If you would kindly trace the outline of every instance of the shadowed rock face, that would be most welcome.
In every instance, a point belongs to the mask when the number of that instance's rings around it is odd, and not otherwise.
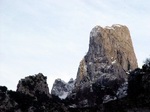
[[[61,99],[65,99],[68,95],[68,93],[69,95],[74,87],[74,83],[75,81],[71,78],[68,83],[67,83],[60,79],[56,79],[53,85],[51,92],[52,95],[57,96]]]
[[[49,89],[47,83],[46,78],[47,77],[40,73],[35,75],[26,77],[25,78],[20,80],[17,86],[17,91],[15,91],[7,90],[7,87],[3,86],[0,86],[0,112],[68,112],[67,107],[65,107],[64,103],[63,103],[56,97],[52,97],[49,93]]]
[[[41,73],[37,74],[34,76],[29,76],[24,78],[26,79],[21,79],[18,84],[17,87],[17,92],[20,92],[31,96],[35,96],[36,93],[47,94],[45,95],[50,96],[49,91],[48,85],[46,81],[47,77],[43,76],[43,74]]]
[[[90,40],[89,49],[87,53],[81,61],[80,64],[76,80],[76,86],[78,86],[81,84],[88,82],[92,82],[96,80],[101,77],[105,76],[109,76],[122,80],[127,78],[126,72],[133,70],[136,68],[137,68],[137,60],[134,51],[130,35],[129,31],[127,27],[122,25],[114,25],[112,26],[103,28],[99,26],[94,27],[91,32],[90,35]]]

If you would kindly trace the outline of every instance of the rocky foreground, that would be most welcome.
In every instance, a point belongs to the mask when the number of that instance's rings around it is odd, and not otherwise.
[[[127,27],[123,25],[112,25],[114,26],[104,28],[99,26],[93,28],[90,34],[90,38],[89,49],[87,53],[81,61],[78,70],[77,76],[75,80],[71,79],[68,83],[65,82],[60,79],[56,79],[54,83],[50,95],[47,81],[47,77],[41,73],[31,76],[26,77],[20,80],[17,86],[17,90],[15,91],[8,90],[6,86],[0,86],[0,112],[150,112],[150,61],[143,65],[142,69],[138,68],[137,63],[136,57],[134,51],[129,31]]]

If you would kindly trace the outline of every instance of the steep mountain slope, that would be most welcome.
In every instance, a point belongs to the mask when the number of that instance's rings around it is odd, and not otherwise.
[[[0,86],[0,112],[150,112],[150,60],[141,68],[143,69],[137,68],[137,62],[132,43],[129,31],[127,27],[123,25],[113,25],[109,27],[102,28],[104,27],[97,26],[93,28],[90,34],[90,38],[89,49],[87,53],[81,61],[78,70],[77,76],[75,80],[71,79],[68,83],[65,82],[60,79],[56,79],[54,83],[50,95],[47,81],[47,77],[41,73],[26,77],[20,80],[17,86],[17,90],[15,91],[8,90],[6,86]]]
[[[127,27],[123,25],[112,25],[111,27],[107,27],[103,28],[101,26],[97,26],[93,28],[90,34],[90,38],[89,49],[87,53],[84,57],[80,63],[76,80],[76,86],[77,86],[86,82],[93,81],[97,80],[97,78],[108,76],[119,79],[119,80],[127,78],[126,72],[133,70],[136,68],[137,68],[137,60],[134,51],[130,35],[130,33]]]
[[[81,61],[79,66],[75,84],[75,87],[72,92],[68,97],[70,99],[75,99],[71,101],[74,102],[80,102],[74,104],[78,107],[89,107],[94,106],[97,102],[101,103],[105,103],[109,101],[116,100],[117,98],[121,98],[127,95],[127,85],[128,73],[136,68],[137,68],[137,60],[134,51],[130,35],[130,33],[127,27],[123,25],[113,25],[110,27],[106,26],[108,27],[102,28],[104,27],[98,26],[94,27],[90,33],[90,38],[89,49],[87,53]]]

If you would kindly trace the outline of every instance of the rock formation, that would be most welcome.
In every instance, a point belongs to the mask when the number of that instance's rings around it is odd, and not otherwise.
[[[104,103],[124,97],[127,95],[127,88],[128,84],[127,82],[128,76],[127,72],[128,73],[136,68],[137,68],[137,62],[132,43],[129,31],[127,27],[122,25],[113,25],[110,27],[106,26],[108,27],[103,28],[99,26],[94,27],[90,33],[90,38],[89,49],[87,53],[81,61],[79,66],[75,84],[75,88],[73,90],[71,94],[69,94],[68,99],[74,99],[70,102],[74,102],[75,105],[79,108],[92,107],[96,104],[98,103],[100,104]]]
[[[65,108],[64,103],[61,102],[60,99],[53,97],[49,94],[49,89],[47,84],[46,77],[42,74],[40,73],[33,76],[24,77],[26,78],[20,80],[18,85],[17,86],[17,91],[13,91],[9,90],[4,86],[0,86],[0,112],[68,112],[66,106]]]
[[[56,79],[54,83],[50,95],[46,77],[40,73],[33,76],[29,76],[24,78],[20,80],[17,86],[17,90],[15,91],[8,90],[6,86],[0,86],[0,112],[150,112],[150,59],[148,59],[141,69],[137,68],[137,63],[133,48],[131,39],[129,31],[127,27],[122,25],[112,25],[114,26],[104,28],[97,26],[93,28],[90,34],[90,40],[89,49],[87,53],[82,60],[79,67],[76,80],[71,79],[68,83],[65,82],[60,79]]]
[[[3,86],[0,86],[0,112],[6,112],[8,110],[14,110],[12,112],[15,110],[16,111],[20,112],[19,111],[21,110],[19,109],[15,109],[13,108],[19,105],[13,100],[12,99],[9,95],[8,92],[7,87]]]
[[[51,94],[57,96],[61,99],[65,99],[68,95],[68,93],[69,95],[74,87],[74,85],[75,81],[71,78],[68,83],[65,82],[60,79],[56,79],[53,85],[51,92]]]
[[[34,76],[29,76],[24,78],[26,79],[21,79],[18,84],[17,87],[17,92],[20,92],[31,96],[35,96],[36,92],[42,93],[43,95],[43,93],[47,95],[48,96],[50,96],[49,91],[48,85],[46,81],[47,77],[43,76],[43,74],[41,73],[37,74]]]
[[[137,68],[137,60],[134,51],[130,35],[129,31],[127,27],[122,25],[113,25],[110,27],[106,26],[108,27],[102,28],[101,26],[97,26],[93,28],[90,34],[90,40],[89,49],[87,53],[84,57],[80,63],[76,80],[76,86],[78,86],[86,82],[92,82],[96,80],[101,77],[101,79],[107,77],[107,80],[110,75],[111,78],[116,78],[120,80],[127,78],[126,72],[133,70],[136,68]]]
[[[75,103],[68,99],[62,100],[59,99],[55,97],[49,97],[45,94],[40,93],[34,95],[36,96],[32,96],[29,94],[24,93],[15,91],[8,90],[6,86],[0,86],[0,112],[150,112],[150,66],[143,65],[142,69],[135,69],[135,70],[131,72],[129,79],[129,85],[128,92],[127,96],[123,97],[124,98],[115,99],[109,98],[108,94],[105,98],[107,101],[108,97],[109,99],[110,100],[105,102],[101,103],[100,98],[102,95],[104,91],[99,88],[99,85],[93,85],[93,92],[91,92],[87,91],[86,95],[90,95],[87,97],[94,99],[96,95],[97,102],[89,102],[87,100],[79,101],[81,100],[76,100],[76,104],[72,104]],[[88,103],[95,103],[93,104],[95,105],[91,106],[90,107]],[[125,88],[120,90],[126,90],[126,85]],[[81,106],[79,107],[76,105],[77,104]],[[89,88],[85,89],[83,90],[85,91]]]
[[[103,103],[104,103],[124,97],[127,95],[127,88],[128,84],[127,80],[129,71],[131,71],[137,68],[137,62],[132,43],[129,31],[127,27],[122,25],[113,25],[110,27],[106,26],[108,27],[103,28],[99,26],[94,27],[91,32],[90,34],[90,38],[89,49],[87,53],[81,61],[79,66],[74,88],[68,89],[68,84],[64,82],[60,79],[55,81],[51,93],[54,95],[64,99],[66,97],[74,102],[73,105],[75,105],[80,108],[85,107],[94,106],[96,102]]]

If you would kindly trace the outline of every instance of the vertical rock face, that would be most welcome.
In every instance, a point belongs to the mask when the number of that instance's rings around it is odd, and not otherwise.
[[[34,76],[29,76],[24,78],[26,79],[21,79],[18,84],[17,87],[17,92],[19,92],[30,95],[31,96],[35,96],[36,92],[40,93],[38,94],[43,94],[43,93],[47,95],[48,96],[50,96],[49,91],[48,85],[46,81],[47,77],[43,76],[43,74],[41,73],[37,74]]]
[[[89,49],[87,53],[82,60],[79,67],[76,80],[76,86],[78,86],[84,83],[88,82],[92,82],[98,80],[96,79],[100,79],[103,81],[102,79],[106,79],[111,80],[113,76],[114,79],[122,80],[127,78],[126,72],[133,70],[136,68],[137,68],[137,60],[134,51],[130,35],[130,33],[127,27],[122,25],[112,25],[111,27],[107,27],[103,28],[99,26],[94,27],[91,32],[90,35],[90,40]]]

